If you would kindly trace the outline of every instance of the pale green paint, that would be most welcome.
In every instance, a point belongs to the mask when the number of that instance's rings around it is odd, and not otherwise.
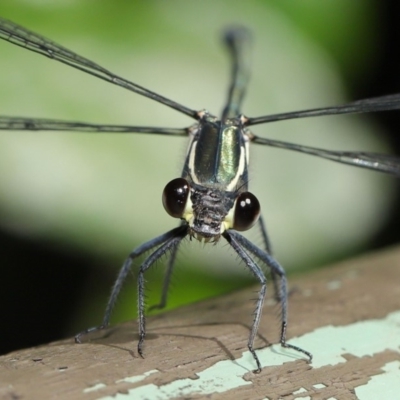
[[[296,394],[299,394],[307,392],[307,390],[303,387],[300,388],[292,393],[295,395]]]
[[[293,395],[302,394],[300,393],[305,393],[308,391],[303,387],[302,387],[297,390],[293,392]],[[296,397],[297,400],[311,400],[311,397],[309,396],[305,396],[307,397]]]
[[[115,383],[125,382],[130,383],[136,383],[142,380],[155,373],[156,373],[160,372],[159,371],[155,369],[145,372],[144,374],[135,376],[127,377],[116,381]],[[103,383],[99,383],[95,385],[90,387],[83,390],[83,393],[88,393],[102,389],[106,387],[107,387],[107,385]]]
[[[360,357],[376,354],[389,349],[400,353],[400,311],[389,314],[386,318],[359,322],[347,326],[335,327],[330,326],[318,329],[301,337],[294,339],[288,342],[306,349],[314,355],[312,367],[317,368],[347,362],[341,355],[347,353]],[[119,393],[112,397],[105,397],[101,400],[121,399],[126,400],[132,399],[139,400],[149,399],[156,400],[165,400],[189,396],[200,393],[204,395],[214,393],[221,393],[252,383],[243,378],[250,371],[255,368],[254,361],[249,352],[244,352],[242,356],[234,361],[228,360],[219,362],[201,372],[197,373],[198,379],[183,378],[161,386],[150,384],[132,389],[125,394]],[[278,344],[257,352],[263,367],[280,365],[303,357],[292,350],[282,349]],[[392,381],[397,378],[397,393],[400,393],[400,372],[394,369],[390,362],[388,373],[373,378],[368,390],[374,399],[382,398],[376,388],[380,390],[382,376]]]
[[[370,356],[383,351],[387,349],[399,352],[400,346],[400,312],[394,312],[379,320],[368,320],[341,327],[327,326],[316,330],[299,338],[293,339],[291,343],[308,350],[314,355],[312,366],[318,368],[327,365],[333,365],[347,361],[341,355],[349,353],[357,357]]]
[[[385,373],[372,377],[368,383],[357,388],[355,390],[357,397],[360,400],[392,399],[399,399],[400,395],[400,361],[394,361],[386,364],[382,369]]]
[[[315,384],[312,386],[316,389],[322,389],[326,387],[326,385],[322,384]]]
[[[144,374],[135,376],[127,377],[120,380],[116,381],[116,383],[123,382],[134,383],[138,382],[155,373],[157,373],[160,371],[156,370],[156,369],[145,372]]]
[[[83,390],[83,393],[88,393],[99,390],[106,387],[106,384],[102,383],[99,383]]]
[[[137,400],[141,399],[164,400],[192,395],[196,393],[201,394],[222,393],[246,385],[253,384],[242,377],[253,367],[251,358],[247,357],[247,351],[242,357],[234,362],[230,360],[217,362],[214,366],[196,374],[199,378],[194,380],[189,378],[177,380],[165,385],[159,387],[153,384],[147,385],[130,390],[127,394],[119,393],[111,397],[105,397],[101,400],[122,400],[133,399]]]

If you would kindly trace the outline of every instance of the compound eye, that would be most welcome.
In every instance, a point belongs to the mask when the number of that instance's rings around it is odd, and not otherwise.
[[[190,186],[186,180],[182,178],[178,178],[169,182],[165,187],[163,192],[162,199],[163,205],[168,214],[175,218],[182,218],[185,210],[185,208],[190,190]]]
[[[233,229],[240,231],[244,231],[250,229],[257,221],[259,217],[260,213],[260,204],[258,200],[251,192],[245,192],[240,194],[236,200],[235,205],[233,224]]]

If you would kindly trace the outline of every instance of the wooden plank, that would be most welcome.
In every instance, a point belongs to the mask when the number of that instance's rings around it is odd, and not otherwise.
[[[137,329],[135,321],[119,325],[87,343],[77,345],[70,339],[16,352],[0,357],[0,399],[97,399],[101,398],[138,399],[208,398],[217,399],[395,399],[400,391],[400,248],[393,248],[290,279],[291,287],[288,339],[293,338],[290,342],[305,348],[314,354],[313,364],[309,365],[301,355],[274,345],[257,352],[264,367],[260,374],[251,373],[255,366],[246,346],[254,303],[254,287],[148,318],[148,336],[145,349],[146,359],[139,358],[136,351]],[[279,339],[278,307],[267,300],[257,340],[257,347]]]

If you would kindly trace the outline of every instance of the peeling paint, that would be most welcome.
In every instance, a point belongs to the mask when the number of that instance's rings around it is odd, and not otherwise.
[[[312,332],[290,341],[294,345],[304,348],[311,352],[314,356],[312,364],[314,368],[346,362],[346,359],[341,355],[349,353],[357,357],[369,356],[387,350],[392,350],[400,353],[400,311],[388,314],[384,319],[377,319],[358,322],[347,326],[330,326],[319,328]]]
[[[293,392],[294,396],[296,394],[299,394],[307,392],[307,390],[305,388],[301,387],[301,388]]]
[[[366,400],[387,399],[398,399],[400,392],[400,361],[394,361],[386,364],[382,369],[384,373],[379,375],[373,376],[368,383],[355,389],[358,400]]]
[[[99,383],[83,390],[83,393],[88,393],[96,391],[106,387],[107,386],[103,383]]]
[[[312,386],[316,389],[322,389],[326,387],[326,385],[322,384],[315,384]]]
[[[141,381],[153,374],[159,372],[159,371],[155,369],[145,372],[144,374],[128,377],[115,381],[116,384],[123,382],[130,383],[136,383]],[[107,385],[103,383],[99,383],[83,390],[83,393],[90,393],[104,388],[108,386]]]
[[[344,326],[335,327],[331,326],[324,327],[289,341],[289,343],[305,348],[314,355],[312,367],[317,368],[347,362],[343,355],[348,353],[358,357],[371,356],[389,349],[400,353],[400,311],[388,314],[385,318],[364,321]],[[244,379],[245,375],[255,368],[254,360],[248,351],[243,353],[241,357],[233,361],[229,360],[219,362],[197,374],[198,379],[185,378],[160,386],[149,384],[131,389],[126,393],[118,393],[111,397],[103,397],[102,400],[166,400],[199,394],[204,395],[215,393],[223,393],[247,385],[252,385],[252,382]],[[400,372],[398,363],[388,363],[385,367],[387,373],[372,378],[366,389],[373,397],[359,397],[363,400],[382,398],[381,393],[374,392],[373,388],[388,385],[386,379],[391,382],[396,394],[400,393]],[[301,359],[302,356],[290,349],[283,349],[278,344],[257,352],[263,366],[277,366],[295,360]],[[145,377],[156,370],[152,370],[138,377]],[[393,379],[397,379],[397,385],[392,384]],[[396,398],[388,395],[383,398]],[[363,392],[362,386],[357,389]],[[136,377],[124,378],[131,379]]]
[[[135,383],[140,381],[155,373],[159,372],[159,371],[155,369],[145,372],[144,374],[135,376],[127,377],[116,381],[116,383],[125,382],[131,383]]]
[[[294,395],[305,393],[309,391],[306,388],[302,387],[297,390],[293,392],[293,396]],[[304,397],[296,397],[297,400],[311,400],[310,396],[305,396],[307,397],[302,396]]]

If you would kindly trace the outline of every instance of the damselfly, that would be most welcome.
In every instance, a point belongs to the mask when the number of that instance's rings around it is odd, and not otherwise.
[[[80,342],[82,335],[103,329],[109,325],[110,317],[123,283],[131,269],[132,262],[146,252],[150,254],[141,265],[138,275],[139,334],[138,353],[143,357],[143,345],[146,334],[145,317],[145,272],[166,253],[170,254],[160,303],[155,307],[162,308],[166,305],[168,288],[177,252],[184,238],[188,237],[207,242],[216,242],[224,238],[262,286],[258,295],[255,314],[247,345],[257,365],[256,373],[261,370],[261,365],[253,346],[260,321],[266,290],[266,279],[261,266],[270,268],[276,296],[281,308],[281,325],[280,342],[282,346],[291,348],[304,354],[310,362],[312,356],[309,352],[286,342],[288,293],[285,271],[272,256],[268,237],[260,211],[260,206],[256,197],[248,191],[248,167],[250,142],[313,155],[342,163],[400,176],[400,160],[394,156],[365,152],[333,151],[259,137],[249,130],[250,126],[276,121],[319,116],[400,109],[400,98],[398,94],[362,100],[343,105],[249,118],[241,113],[241,106],[249,77],[249,58],[248,51],[250,36],[246,29],[238,27],[227,30],[224,37],[232,58],[232,72],[227,101],[220,118],[214,116],[205,110],[199,111],[193,110],[125,79],[53,42],[7,20],[0,18],[0,38],[14,44],[63,63],[165,105],[195,120],[195,124],[187,128],[179,129],[137,126],[105,125],[45,119],[0,116],[0,130],[66,131],[157,134],[189,137],[189,146],[181,177],[173,180],[166,185],[163,192],[163,205],[169,215],[182,221],[179,226],[145,243],[134,250],[122,266],[114,285],[101,325],[86,330],[75,336],[76,341]],[[237,232],[249,230],[257,223],[262,231],[263,247],[258,247]]]

